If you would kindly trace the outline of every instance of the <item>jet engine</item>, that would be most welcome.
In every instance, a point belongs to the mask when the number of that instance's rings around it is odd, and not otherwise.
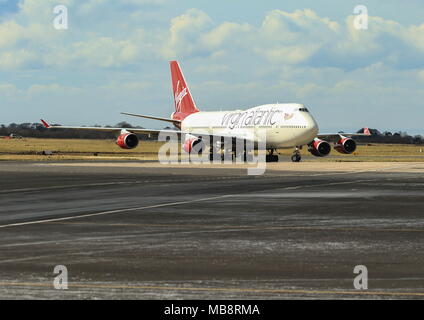
[[[356,142],[351,138],[346,137],[342,137],[334,146],[334,149],[343,154],[349,154],[353,153],[356,149]]]
[[[139,140],[137,136],[135,134],[131,133],[122,133],[124,134],[120,134],[117,139],[116,144],[123,149],[132,149],[138,146]]]
[[[308,151],[313,155],[317,157],[324,157],[328,155],[331,151],[331,145],[326,141],[318,139],[315,139],[309,146]]]
[[[205,144],[201,138],[193,136],[188,136],[183,144],[183,150],[187,153],[191,153],[194,149],[194,147],[198,154],[199,153],[203,151],[205,147]]]

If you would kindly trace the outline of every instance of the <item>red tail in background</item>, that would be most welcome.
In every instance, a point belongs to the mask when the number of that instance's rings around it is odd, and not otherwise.
[[[371,135],[369,128],[365,127],[367,128],[364,128],[364,132],[362,132],[366,135]]]
[[[173,91],[174,95],[175,111],[172,115],[172,119],[178,120],[182,120],[189,115],[193,113],[199,112],[193,99],[184,77],[184,76],[177,61],[170,61],[171,74],[172,78]]]

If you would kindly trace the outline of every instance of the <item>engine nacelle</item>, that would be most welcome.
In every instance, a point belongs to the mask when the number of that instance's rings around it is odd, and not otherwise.
[[[188,136],[183,144],[183,150],[187,153],[191,153],[196,146],[196,150],[199,154],[205,147],[205,145],[202,139],[199,138],[194,136]]]
[[[356,149],[356,142],[351,138],[347,137],[343,137],[334,145],[334,149],[340,153],[345,154],[349,154],[353,153]]]
[[[138,146],[139,140],[137,136],[135,134],[131,133],[122,133],[124,134],[120,134],[117,139],[116,144],[123,149],[132,149]]]
[[[326,141],[318,139],[315,139],[309,146],[308,151],[313,155],[317,157],[324,157],[328,155],[331,151],[331,145]]]

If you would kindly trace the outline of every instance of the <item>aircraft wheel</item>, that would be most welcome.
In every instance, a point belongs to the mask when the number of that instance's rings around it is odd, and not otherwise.
[[[266,162],[278,162],[279,158],[278,159],[278,155],[274,155],[270,154],[272,155],[266,155]]]
[[[300,162],[301,160],[301,155],[299,154],[293,154],[291,158],[292,162]]]

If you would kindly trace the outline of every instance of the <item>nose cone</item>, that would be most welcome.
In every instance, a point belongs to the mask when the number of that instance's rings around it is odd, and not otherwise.
[[[302,139],[301,139],[303,144],[307,144],[314,140],[316,137],[319,131],[317,122],[315,120],[310,114],[304,114],[304,121],[305,127],[302,135]]]

